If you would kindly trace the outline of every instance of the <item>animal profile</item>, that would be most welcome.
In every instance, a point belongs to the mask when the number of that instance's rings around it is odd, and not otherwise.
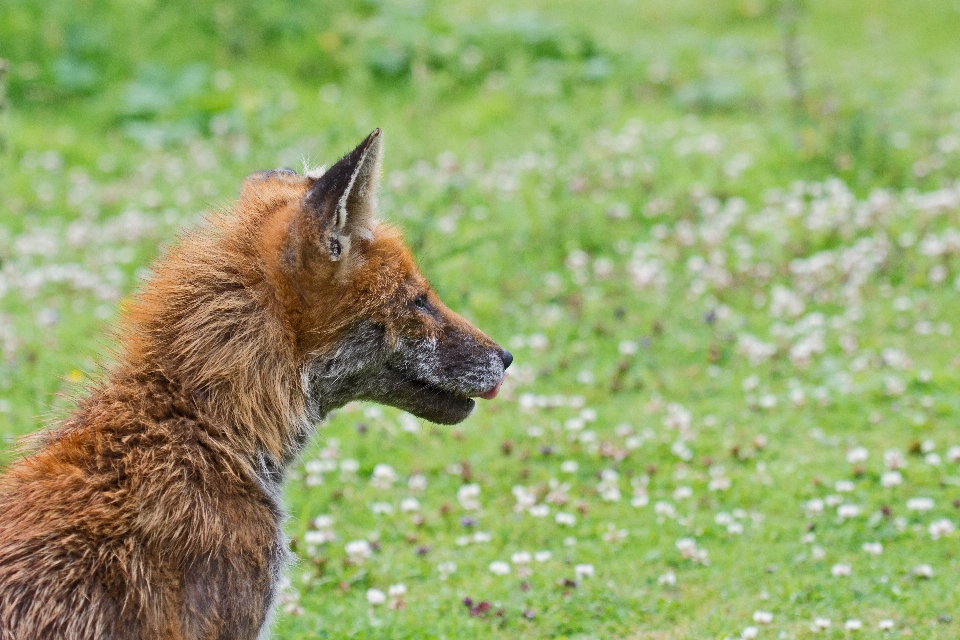
[[[376,197],[383,138],[379,129],[320,176],[302,176],[286,168],[248,176],[235,206],[188,232],[157,263],[121,320],[116,358],[63,422],[35,437],[34,451],[11,464],[0,479],[0,639],[252,639],[269,634],[269,614],[288,557],[280,494],[285,470],[297,457],[320,420],[349,401],[366,400],[394,406],[436,423],[453,424],[466,419],[478,398],[495,398],[513,356],[438,300],[396,230],[379,218]]]

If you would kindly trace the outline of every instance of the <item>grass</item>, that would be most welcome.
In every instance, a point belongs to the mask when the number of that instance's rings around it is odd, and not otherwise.
[[[379,125],[388,136],[383,211],[402,228],[442,298],[512,350],[517,360],[503,394],[457,428],[434,427],[385,408],[350,405],[326,423],[288,481],[289,532],[298,554],[275,626],[276,638],[666,638],[899,636],[957,637],[956,524],[960,492],[956,335],[960,148],[958,2],[798,3],[804,105],[794,108],[783,62],[784,5],[772,2],[470,2],[259,3],[248,7],[178,2],[28,2],[0,6],[0,56],[11,60],[0,164],[0,427],[9,460],[14,440],[66,411],[99,361],[109,361],[108,325],[144,268],[206,209],[230,205],[244,175],[264,167],[330,162]],[[348,558],[346,544],[366,540],[371,556]],[[373,606],[367,590],[407,587]]]

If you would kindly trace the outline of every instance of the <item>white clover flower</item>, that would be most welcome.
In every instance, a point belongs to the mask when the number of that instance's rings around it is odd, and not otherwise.
[[[569,500],[569,492],[572,484],[566,482],[561,483],[554,479],[549,480],[549,487],[550,489],[544,499],[548,503],[560,505],[566,504]]]
[[[372,554],[372,548],[368,541],[364,540],[349,541],[345,546],[345,550],[349,560],[355,564],[361,564],[368,559],[369,559]]]
[[[709,564],[706,550],[698,548],[694,539],[690,538],[681,538],[675,543],[678,550],[683,558],[705,565]]]
[[[891,619],[883,619],[878,622],[878,628],[881,630],[890,630],[894,629],[895,625],[894,621]]]
[[[617,529],[613,523],[608,523],[606,532],[602,536],[604,541],[609,543],[620,542],[627,537],[628,533],[627,529]]]
[[[907,500],[906,507],[909,510],[914,511],[925,512],[934,508],[934,502],[931,498],[925,497],[915,497]]]
[[[445,580],[453,573],[457,570],[457,566],[455,562],[449,561],[438,563],[437,569],[440,574],[440,580]]]
[[[836,577],[841,577],[850,576],[852,573],[852,569],[851,565],[843,563],[839,563],[832,566],[831,570],[831,574]]]
[[[676,514],[675,508],[673,504],[665,501],[657,501],[654,506],[654,511],[656,515],[672,519],[675,518]]]
[[[407,592],[406,586],[402,583],[397,583],[399,584],[391,585],[388,589],[388,596],[395,598],[404,596]]]
[[[808,516],[817,516],[823,513],[825,506],[824,500],[815,498],[810,500],[805,503],[805,509]]]
[[[862,549],[867,553],[873,555],[880,555],[883,551],[883,545],[879,542],[867,542],[862,545]]]
[[[759,629],[754,626],[747,626],[741,633],[741,640],[753,640],[757,637],[759,633]]]
[[[921,564],[913,568],[912,572],[915,577],[922,579],[928,579],[932,577],[934,572],[930,564]]]
[[[304,463],[304,469],[307,474],[320,474],[328,471],[328,463],[331,461],[314,459],[313,460],[309,460]]]
[[[649,503],[649,495],[643,490],[639,490],[635,488],[633,496],[631,498],[630,505],[636,508],[641,508],[647,506]]]
[[[895,376],[888,376],[884,381],[884,387],[887,395],[894,396],[902,395],[906,390],[906,384],[899,378]]]
[[[770,315],[775,318],[780,317],[796,317],[802,314],[805,308],[805,305],[802,297],[796,293],[780,285],[775,285],[771,291]]]
[[[626,356],[633,355],[637,353],[638,349],[638,343],[635,341],[626,340],[628,341],[621,341],[618,348],[620,354]]]
[[[480,503],[478,498],[481,490],[478,484],[473,483],[463,485],[458,489],[457,496],[458,501],[465,510],[476,510],[480,509]]]
[[[528,513],[534,517],[546,517],[549,513],[550,510],[548,506],[544,504],[538,504],[532,506],[528,509]]]
[[[860,630],[862,627],[862,622],[857,619],[850,619],[846,621],[844,626],[846,630],[850,630],[851,631],[856,630]]]
[[[952,463],[960,463],[960,446],[951,446],[947,451],[946,456],[947,460]]]
[[[381,605],[385,603],[387,598],[385,593],[378,589],[372,588],[367,590],[366,596],[368,603],[374,606]]]
[[[688,462],[693,459],[693,453],[683,440],[677,440],[671,447],[671,452],[683,461]]]
[[[683,538],[678,540],[677,540],[675,544],[677,549],[681,551],[681,553],[685,555],[690,554],[695,551],[696,547],[696,541],[690,538]]]
[[[561,471],[565,473],[577,473],[579,466],[577,462],[573,460],[568,460],[563,462],[560,466]]]
[[[851,464],[858,464],[866,461],[869,455],[867,449],[863,447],[856,447],[847,452],[846,456],[847,462]]]
[[[768,393],[760,396],[758,400],[758,407],[765,409],[770,409],[774,408],[777,404],[777,398],[774,394]]]
[[[604,485],[601,483],[598,487],[598,491],[602,499],[606,502],[617,502],[621,500],[622,496],[620,489],[615,486],[604,486],[602,490],[600,487]]]
[[[899,470],[891,470],[893,471],[888,471],[882,474],[881,479],[881,486],[888,488],[901,485],[903,482],[903,477]]]
[[[535,505],[537,501],[536,494],[531,490],[521,485],[516,485],[511,489],[517,503],[513,510],[519,513],[529,509]]]
[[[393,513],[394,509],[392,505],[388,502],[373,502],[370,506],[372,513],[379,515],[384,514],[388,515]]]
[[[682,405],[678,403],[669,403],[666,408],[666,415],[663,420],[664,426],[670,429],[676,429],[682,433],[688,431],[692,423],[692,413]]]
[[[411,476],[408,481],[408,488],[412,491],[424,491],[427,487],[427,479],[425,475],[417,473]]]
[[[801,407],[805,404],[806,400],[805,394],[803,390],[799,388],[793,388],[789,393],[789,399],[795,407]]]
[[[501,576],[506,575],[510,573],[510,567],[507,562],[499,561],[495,561],[490,563],[489,570],[496,575]]]
[[[619,484],[621,475],[612,469],[604,469],[600,474],[600,482],[597,486],[597,491],[605,502],[618,502],[621,496]]]
[[[537,351],[541,351],[547,348],[549,344],[549,340],[545,334],[537,333],[529,336],[528,344],[531,349]]]
[[[856,505],[848,504],[844,504],[839,506],[837,510],[837,515],[842,519],[847,519],[855,517],[860,514],[860,507]]]
[[[948,519],[940,519],[931,523],[928,529],[932,539],[936,540],[943,536],[946,536],[950,534],[954,531],[954,524]]]
[[[371,485],[379,489],[389,489],[396,480],[398,476],[392,467],[387,464],[381,463],[376,465],[373,471],[371,479]]]
[[[332,531],[326,530],[307,530],[304,535],[304,543],[309,546],[318,546],[330,542],[335,539],[335,535]]]
[[[754,622],[761,624],[770,624],[773,620],[774,617],[772,612],[761,611],[759,610],[754,612],[753,617]]]
[[[889,470],[902,469],[907,466],[907,459],[899,449],[887,449],[883,454],[883,463]]]
[[[398,421],[402,430],[408,433],[417,433],[422,429],[419,421],[415,416],[402,411],[398,417]]]
[[[512,564],[527,564],[531,562],[532,558],[531,553],[524,551],[520,551],[512,554],[511,559]]]
[[[716,476],[711,478],[708,484],[708,489],[711,491],[725,491],[729,489],[732,483],[729,477],[720,475],[722,476]]]
[[[818,631],[828,629],[831,625],[830,619],[821,617],[814,618],[813,627],[813,631]]]
[[[777,352],[777,346],[769,342],[765,342],[754,336],[747,334],[743,334],[737,337],[737,349],[742,355],[746,356],[752,366],[756,366],[772,358]],[[749,391],[756,388],[757,384],[752,384],[755,379],[759,385],[759,379],[755,376],[751,376],[743,380],[744,391]]]
[[[677,581],[676,574],[672,571],[667,571],[667,572],[659,576],[657,582],[661,585],[670,586],[674,586]]]
[[[565,526],[574,526],[576,523],[576,517],[572,514],[565,512],[558,512],[555,516],[556,523]]]
[[[400,510],[405,513],[414,512],[419,510],[421,505],[417,499],[412,497],[407,497],[402,500],[400,506]]]
[[[589,577],[593,577],[595,574],[595,570],[593,564],[577,564],[574,568],[575,574],[578,579],[583,579]]]

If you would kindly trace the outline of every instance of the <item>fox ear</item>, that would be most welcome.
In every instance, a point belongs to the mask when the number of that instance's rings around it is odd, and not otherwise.
[[[330,259],[336,261],[349,251],[351,239],[355,234],[368,239],[372,237],[372,226],[376,215],[378,186],[382,155],[381,130],[376,128],[361,144],[343,157],[312,184],[306,196],[304,204],[306,211],[317,217]]]

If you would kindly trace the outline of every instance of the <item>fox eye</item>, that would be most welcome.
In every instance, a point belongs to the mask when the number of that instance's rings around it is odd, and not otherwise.
[[[420,295],[414,299],[414,305],[419,309],[426,309],[427,305],[426,295]]]

